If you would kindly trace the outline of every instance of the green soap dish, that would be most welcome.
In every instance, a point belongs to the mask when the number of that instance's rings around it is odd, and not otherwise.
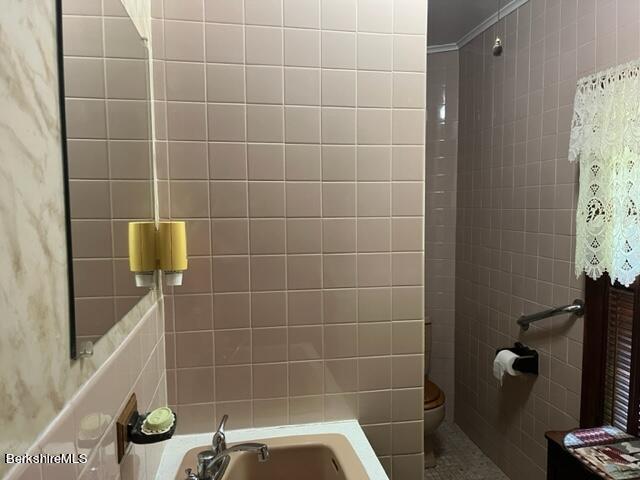
[[[160,407],[149,413],[145,418],[141,429],[144,434],[156,434],[168,432],[175,423],[175,417],[173,412],[167,407]]]

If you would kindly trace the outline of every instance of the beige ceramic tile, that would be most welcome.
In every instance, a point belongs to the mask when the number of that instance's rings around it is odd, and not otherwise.
[[[359,33],[357,38],[358,46],[358,52],[357,65],[359,69],[368,70],[391,71],[393,66],[393,45],[394,37],[389,35]]]
[[[290,361],[307,360],[314,360],[323,358],[323,339],[322,332],[323,330],[321,326],[296,326],[288,328],[288,357]]]
[[[221,65],[207,64],[206,68],[207,86],[207,100],[213,102],[243,102],[245,98],[245,71],[243,67],[238,65]],[[247,79],[249,77],[247,72]]]
[[[208,139],[214,141],[225,141],[240,142],[246,140],[246,127],[247,113],[243,105],[208,104],[207,108],[207,117]]]
[[[287,143],[320,143],[320,124],[321,114],[320,109],[315,107],[293,106],[288,106],[285,110],[285,139]]]
[[[286,105],[320,105],[320,69],[304,68],[286,67],[284,70],[284,96]]]
[[[252,254],[272,254],[285,253],[286,247],[286,223],[284,219],[256,219],[251,221],[251,225],[250,232],[251,232],[250,247]]]
[[[287,340],[287,328],[252,328],[252,358],[254,363],[265,363],[286,361],[288,353]]]
[[[256,292],[251,295],[251,323],[253,327],[262,327],[286,325],[286,296],[284,292]]]
[[[320,394],[324,392],[323,371],[323,361],[312,361],[310,362],[295,362],[289,364],[289,392],[291,396],[302,396]]]
[[[214,63],[243,63],[245,54],[243,35],[243,28],[239,25],[205,24],[206,56],[206,61]]]
[[[356,177],[356,148],[352,146],[332,145],[322,145],[322,176],[324,181],[353,181]]]
[[[249,399],[251,394],[251,366],[222,366],[215,369],[216,391],[216,401],[221,401],[242,400]]]
[[[246,67],[246,81],[247,103],[280,104],[283,102],[283,72],[282,67],[268,66],[255,66],[251,65]]]
[[[314,290],[312,291],[292,291],[288,292],[288,325],[314,325],[323,323],[322,294],[322,290]]]
[[[318,145],[286,145],[285,150],[285,169],[286,180],[290,181],[301,180],[321,180],[321,147]]]
[[[99,17],[89,17],[80,16],[76,17],[69,17],[65,19],[64,39],[65,53],[70,56],[97,57],[101,57],[103,53],[102,22]]]
[[[316,423],[324,420],[324,400],[322,396],[318,395],[317,396],[301,397],[293,397],[289,398],[289,412],[290,422],[293,424]]]
[[[290,27],[318,28],[320,23],[319,13],[320,9],[320,0],[284,0],[284,25]]]
[[[320,253],[322,240],[322,219],[287,219],[287,252],[291,254],[300,253]]]
[[[223,294],[217,294],[213,296],[213,311],[214,327],[216,330],[233,328],[248,328],[250,325],[250,297],[248,293],[225,293]]]
[[[323,253],[347,253],[356,251],[356,219],[323,219],[323,226],[322,236],[323,244]]]
[[[354,107],[356,103],[356,72],[348,70],[334,70],[324,69],[322,73],[322,106],[346,106]]]
[[[242,23],[243,19],[243,9],[241,4],[234,0],[216,0],[205,2],[205,18],[208,22],[231,23]]]
[[[279,0],[245,0],[245,20],[248,25],[273,25],[275,26],[282,25],[282,2]]]
[[[178,333],[175,335],[176,355],[176,368],[198,367],[213,366],[213,356],[211,353],[213,350],[213,336],[212,332],[193,332],[189,333]]]
[[[217,257],[213,259],[213,291],[217,293],[222,292],[241,292],[249,290],[249,263],[247,257]]]
[[[320,32],[316,30],[304,29],[294,29],[288,28],[284,30],[284,64],[288,66],[307,67],[320,67],[320,56],[321,52],[320,48]],[[313,0],[302,0],[304,2]]]
[[[357,0],[322,0],[321,25],[323,29],[332,30],[346,30],[355,31],[357,19],[356,17],[357,7]]]
[[[393,0],[358,0],[358,27],[359,31],[370,32],[380,32],[391,33],[393,30],[392,18],[393,19]]]
[[[325,361],[325,370],[326,390],[328,394],[337,393],[354,392],[358,390],[357,367],[357,360],[353,358],[329,360]]]
[[[248,64],[275,65],[283,65],[283,33],[281,29],[268,27],[256,27],[250,26],[245,28],[246,54],[246,60]]]
[[[251,182],[249,185],[249,213],[251,217],[283,217],[285,213],[285,186],[283,182]]]
[[[339,290],[328,290],[323,293],[323,310],[324,322],[328,324],[341,323],[355,323],[357,320],[357,293],[355,289],[341,289]]]
[[[356,68],[356,33],[344,32],[322,31],[321,62],[323,68],[329,68],[352,69]]]
[[[274,398],[281,398],[287,396],[288,380],[288,367],[286,363],[280,363],[276,364],[260,364],[252,366],[253,390],[253,395],[255,399]]]
[[[324,327],[324,335],[325,357],[329,359],[336,358],[342,358],[355,357],[358,352],[357,326],[353,324],[349,325],[328,325]],[[341,385],[343,382],[337,377],[341,374],[334,370],[333,375],[336,385]]]
[[[177,370],[177,384],[178,400],[179,404],[201,403],[212,402],[214,395],[214,372],[211,366],[206,368],[189,368]]]
[[[164,21],[164,33],[166,60],[199,61],[203,61],[205,57],[204,52],[204,30],[202,27],[194,28],[194,24],[188,22],[174,21]]]
[[[251,334],[249,329],[243,329],[239,330],[223,330],[215,332],[215,347],[214,349],[216,366],[224,365],[243,364],[250,363],[251,357]]]
[[[284,146],[279,144],[266,144],[260,143],[258,144],[249,144],[247,153],[248,159],[248,175],[250,180],[284,180]]]
[[[253,400],[253,408],[254,426],[259,427],[276,426],[288,423],[287,400],[285,399],[267,399],[263,400]]]
[[[287,266],[287,287],[290,289],[316,289],[322,287],[322,257],[319,255],[297,255],[288,257]]]
[[[325,288],[351,288],[356,286],[357,281],[356,277],[357,273],[356,254],[333,254],[333,255],[323,255],[323,280]]]
[[[358,72],[357,89],[358,87],[358,107],[391,107],[392,101],[392,74],[385,72],[366,72]]]
[[[256,292],[261,291],[265,291],[284,290],[286,282],[286,262],[284,256],[277,256],[270,255],[266,256],[252,256],[250,263],[251,290]]]
[[[251,142],[282,142],[284,139],[284,132],[283,109],[281,106],[267,105],[249,105],[247,108],[247,139]]]

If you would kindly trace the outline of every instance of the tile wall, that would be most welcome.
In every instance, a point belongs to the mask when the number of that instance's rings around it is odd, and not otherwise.
[[[575,208],[577,193],[577,168],[566,161],[576,80],[581,77],[640,56],[640,3],[630,0],[530,0],[497,25],[505,44],[505,54],[497,59],[490,55],[496,32],[490,28],[460,51],[460,109],[456,270],[456,421],[511,478],[545,479],[546,456],[544,431],[576,427],[579,418],[582,346],[582,322],[561,317],[539,323],[523,334],[514,322],[520,314],[570,302],[583,295],[583,280],[574,278]],[[503,388],[491,376],[495,348],[511,344],[519,339],[540,351],[540,375],[534,379],[508,379]]]
[[[449,419],[453,419],[454,393],[455,260],[455,244],[458,129],[458,92],[459,60],[458,51],[428,54],[427,105],[426,184],[425,239],[426,273],[425,285],[426,297],[426,362],[429,379],[434,382],[444,391],[448,407],[446,411]]]
[[[145,291],[136,287],[128,265],[127,225],[130,220],[148,220],[154,217],[153,211],[150,112],[148,80],[148,53],[138,31],[119,0],[86,3],[75,0],[62,0],[67,142],[74,265],[76,334],[79,342],[90,340],[95,342],[136,305]]]
[[[145,412],[167,404],[166,378],[164,364],[165,348],[162,307],[156,304],[148,311],[126,339],[80,390],[66,404],[64,409],[46,429],[27,452],[32,455],[41,453],[50,455],[67,454],[85,454],[88,458],[87,464],[48,464],[16,465],[4,479],[9,480],[117,480],[151,480],[155,477],[165,443],[153,445],[133,445],[119,466],[117,459],[116,432],[116,420],[132,393],[136,394],[139,411]]]
[[[187,219],[191,265],[183,284],[167,301],[167,355],[169,401],[178,407],[182,432],[211,431],[216,417],[229,412],[232,426],[260,426],[358,417],[387,469],[396,478],[422,478],[423,295],[423,231],[426,1],[422,0],[299,0],[191,1],[165,0],[152,4],[155,55],[156,105],[161,207],[162,216]]]

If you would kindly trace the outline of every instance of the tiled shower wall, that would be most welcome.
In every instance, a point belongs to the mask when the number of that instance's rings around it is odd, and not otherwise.
[[[154,43],[158,126],[161,187],[163,215],[188,220],[190,264],[184,283],[168,300],[167,343],[170,402],[177,405],[182,431],[211,431],[215,418],[229,412],[232,426],[257,426],[359,417],[383,464],[397,478],[420,478],[422,473],[423,293],[423,228],[426,2],[422,0],[263,0],[189,1],[167,0],[153,4]]]
[[[630,0],[530,0],[498,25],[505,44],[505,55],[495,59],[491,53],[496,31],[490,28],[461,50],[457,244],[456,255],[456,421],[511,478],[543,479],[546,462],[544,430],[560,430],[576,426],[579,418],[583,321],[561,317],[540,322],[523,334],[516,325],[517,316],[554,305],[566,304],[583,295],[583,280],[574,278],[575,208],[577,193],[577,168],[566,160],[576,79],[640,56],[640,3]],[[535,347],[540,353],[540,374],[535,378],[508,378],[502,389],[491,373],[495,348],[511,345],[516,339]]]
[[[457,167],[458,95],[459,56],[457,51],[428,54],[427,104],[426,185],[425,237],[426,275],[425,281],[426,301],[426,347],[425,352],[428,377],[444,391],[449,407],[446,411],[448,418],[452,419],[454,411],[454,365],[455,243]]]

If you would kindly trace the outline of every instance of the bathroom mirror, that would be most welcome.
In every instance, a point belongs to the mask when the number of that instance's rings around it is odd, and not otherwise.
[[[153,181],[148,51],[144,40],[119,0],[100,1],[60,0],[57,5],[61,31],[59,49],[63,135],[63,156],[66,187],[69,270],[71,355],[75,359],[89,342],[94,343],[121,319],[148,293],[148,289],[137,288],[128,264],[128,222],[132,220],[149,220],[154,218]]]

